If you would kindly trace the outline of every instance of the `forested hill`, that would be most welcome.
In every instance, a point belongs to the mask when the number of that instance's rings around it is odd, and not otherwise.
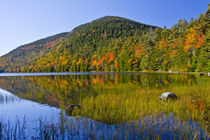
[[[99,43],[100,45],[103,40],[108,42],[108,40],[115,39],[121,37],[139,36],[144,33],[149,29],[154,29],[156,27],[139,23],[131,20],[119,17],[107,16],[77,27],[72,31],[68,33],[62,33],[54,36],[39,40],[29,44],[21,46],[0,58],[0,67],[6,72],[13,72],[28,71],[28,66],[36,62],[52,53],[56,49],[61,48],[56,52],[62,57],[61,49],[68,48],[72,50],[71,54],[75,51],[72,49],[77,49],[82,48],[88,45],[92,45],[95,49]],[[68,42],[72,42],[68,46],[64,46]]]
[[[188,23],[186,20],[179,20],[177,24],[170,29],[163,28],[163,29],[153,26],[143,24],[123,18],[110,16],[101,18],[84,25],[79,26],[69,33],[50,41],[45,42],[41,50],[39,48],[39,55],[29,55],[32,54],[37,54],[36,51],[37,45],[31,48],[24,49],[26,55],[23,55],[15,53],[9,53],[12,55],[6,55],[0,58],[0,66],[6,72],[60,72],[83,71],[154,71],[161,70],[166,71],[170,70],[175,71],[210,71],[210,43],[209,45],[210,36],[209,32],[210,25],[209,21],[210,17],[209,7],[204,15],[199,15],[198,19],[192,20]],[[16,51],[22,51],[20,46]]]
[[[27,65],[48,53],[51,49],[53,47],[60,42],[66,37],[68,33],[62,33],[60,34],[59,34],[49,37],[21,46],[17,48],[5,55],[0,58],[0,72],[3,68],[7,72],[13,71],[14,72],[19,72],[21,67],[23,70],[23,67]]]

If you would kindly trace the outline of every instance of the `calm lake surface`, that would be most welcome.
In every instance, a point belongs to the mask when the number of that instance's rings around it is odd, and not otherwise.
[[[194,75],[153,73],[44,73],[32,74],[4,73],[0,75],[0,139],[108,139],[200,139],[209,139],[210,127],[210,77]],[[161,101],[157,98],[163,93],[168,91],[173,92],[178,96],[178,100]],[[68,108],[73,104],[77,104],[82,108],[74,108],[71,112]]]

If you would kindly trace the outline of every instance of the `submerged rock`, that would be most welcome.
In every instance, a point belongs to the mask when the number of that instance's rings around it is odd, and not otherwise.
[[[77,104],[73,104],[68,106],[66,111],[67,115],[70,115],[71,116],[73,111],[81,108],[81,106]]]
[[[174,93],[170,92],[164,92],[164,94],[163,92],[159,98],[160,100],[164,100],[173,99],[173,100],[177,99],[177,97]]]
[[[201,76],[206,75],[204,73],[200,73],[197,75]]]

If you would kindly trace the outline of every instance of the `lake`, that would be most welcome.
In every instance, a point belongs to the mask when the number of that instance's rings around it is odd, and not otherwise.
[[[27,73],[23,74],[17,73],[2,73],[0,76],[0,139],[108,139],[106,140],[115,139],[209,139],[210,129],[210,77],[190,74],[140,73]],[[162,101],[157,98],[163,93],[168,91],[173,92],[179,99],[175,100]],[[70,111],[71,105],[77,105],[80,107],[75,107]]]

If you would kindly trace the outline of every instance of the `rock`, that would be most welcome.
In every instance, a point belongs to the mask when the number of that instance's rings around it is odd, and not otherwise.
[[[72,115],[72,112],[77,109],[80,109],[82,107],[80,105],[76,104],[71,104],[73,105],[69,105],[67,108],[66,112],[68,115]]]
[[[199,77],[200,76],[206,75],[203,73],[199,73]]]
[[[174,71],[174,73],[179,74],[181,72],[177,71]]]
[[[177,97],[174,93],[168,92],[164,92],[164,94],[163,92],[159,98],[160,100],[164,100],[173,99],[173,100],[177,99]]]

